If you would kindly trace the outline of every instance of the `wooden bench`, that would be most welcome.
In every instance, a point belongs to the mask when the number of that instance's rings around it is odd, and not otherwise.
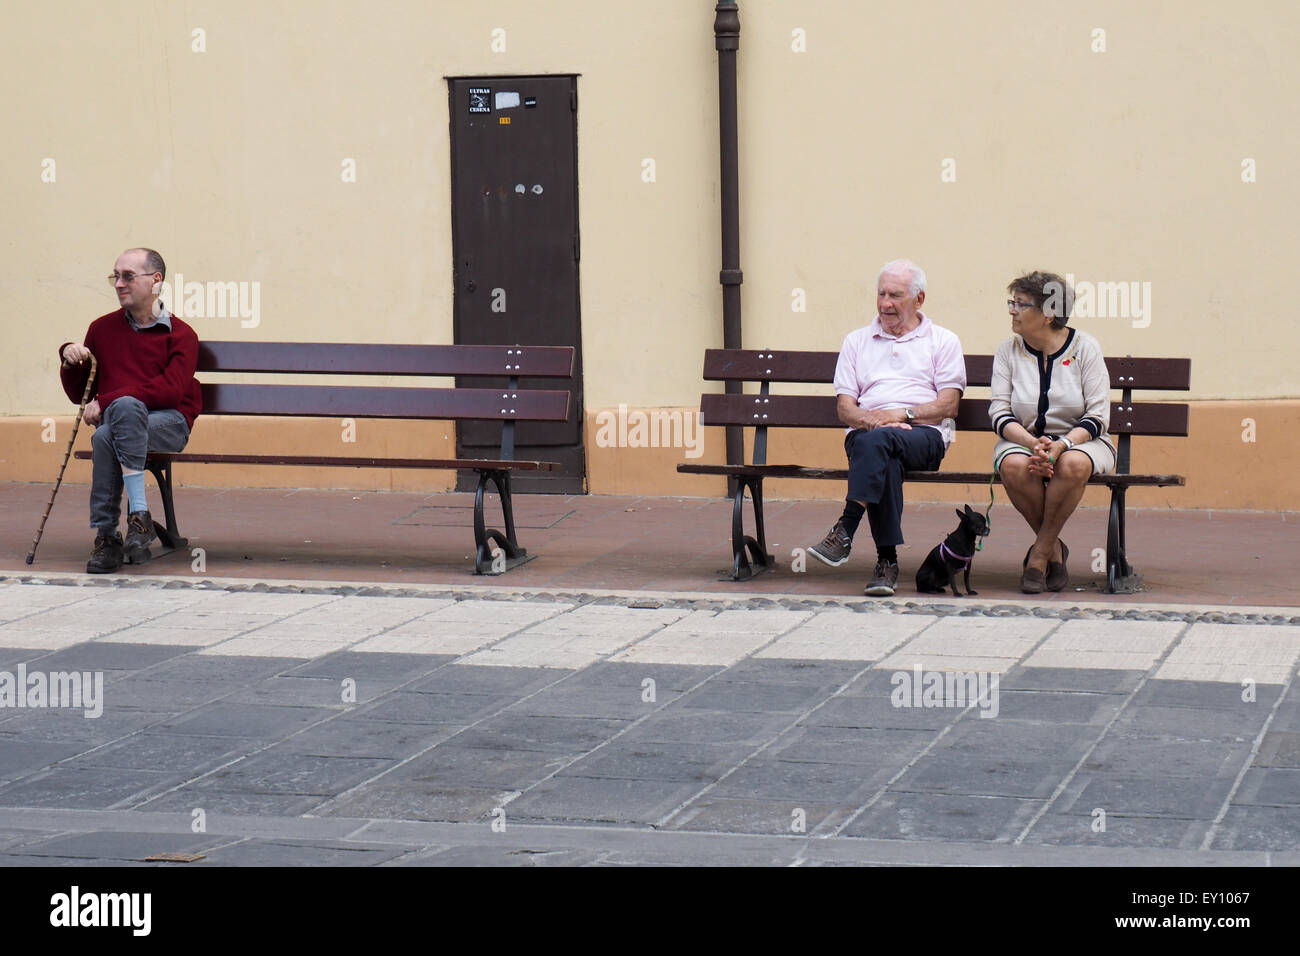
[[[764,478],[799,478],[847,481],[848,468],[767,464],[768,429],[774,427],[845,428],[839,420],[834,394],[800,395],[770,394],[772,382],[832,385],[839,352],[708,349],[705,354],[703,379],[711,381],[760,383],[758,393],[703,394],[700,413],[704,425],[754,427],[753,462],[747,465],[680,464],[679,473],[721,475],[734,479],[732,530],[733,557],[732,580],[745,580],[776,565],[765,543],[762,488]],[[1109,433],[1117,440],[1117,473],[1090,477],[1089,484],[1107,486],[1111,491],[1106,560],[1108,593],[1136,590],[1141,581],[1127,559],[1125,528],[1125,494],[1133,486],[1183,486],[1186,479],[1174,474],[1131,474],[1130,442],[1133,436],[1188,436],[1188,408],[1186,404],[1132,402],[1133,390],[1188,390],[1190,386],[1190,358],[1107,358],[1113,389],[1121,390],[1121,400],[1112,404]],[[990,432],[989,399],[963,397],[956,420],[958,430]],[[907,472],[906,482],[987,483],[991,476],[991,472]],[[993,355],[967,355],[968,388],[990,386]],[[747,489],[753,502],[755,536],[744,534],[743,507]]]
[[[569,417],[570,390],[519,389],[520,378],[573,378],[574,347],[454,345],[402,345],[240,342],[202,342],[199,348],[197,373],[318,374],[337,376],[408,376],[488,378],[507,382],[503,387],[455,388],[388,387],[361,385],[202,384],[203,415],[280,416],[438,420],[485,420],[502,422],[500,451],[498,459],[456,459],[182,453],[149,455],[145,466],[157,479],[165,512],[166,525],[154,522],[164,554],[189,545],[179,533],[173,501],[172,471],[174,463],[202,463],[396,468],[475,469],[479,474],[474,506],[475,574],[499,573],[531,559],[516,539],[510,484],[512,471],[551,471],[561,466],[554,462],[514,460],[516,421],[563,422]],[[500,495],[505,532],[485,526],[484,491],[490,481]],[[492,541],[504,552],[493,565]],[[75,454],[80,460],[92,457],[89,451]]]

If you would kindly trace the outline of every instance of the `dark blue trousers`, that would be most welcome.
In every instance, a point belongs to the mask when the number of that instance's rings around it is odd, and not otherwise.
[[[849,463],[848,499],[864,502],[873,540],[878,547],[895,546],[904,543],[901,526],[903,506],[903,478],[905,471],[938,470],[946,449],[938,429],[925,426],[914,426],[910,429],[887,427],[853,430],[845,438],[845,448]]]

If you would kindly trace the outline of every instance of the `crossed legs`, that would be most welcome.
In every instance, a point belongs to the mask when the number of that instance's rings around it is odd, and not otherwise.
[[[939,467],[945,452],[942,438],[937,430],[926,427],[907,429],[885,427],[868,430],[855,430],[846,437],[846,450],[849,460],[848,500],[864,506],[874,541],[878,548],[896,546],[903,543],[901,520],[903,508],[903,479],[906,471],[934,470]]]
[[[146,455],[149,451],[180,452],[188,441],[189,429],[183,415],[177,410],[149,410],[136,398],[124,397],[118,399],[103,410],[102,421],[91,436],[93,468],[90,496],[91,527],[111,533],[118,527],[123,489],[123,470],[139,472],[144,469]]]
[[[1060,531],[1079,503],[1092,472],[1092,462],[1086,453],[1069,449],[1056,464],[1054,476],[1047,481],[1028,472],[1029,455],[1011,452],[1004,457],[999,468],[999,473],[1010,500],[1036,534],[1027,566],[1045,572],[1049,561],[1062,562],[1062,553],[1059,538]]]

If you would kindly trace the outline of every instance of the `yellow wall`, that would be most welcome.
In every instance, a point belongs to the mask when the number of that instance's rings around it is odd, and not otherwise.
[[[1134,507],[1300,511],[1295,475],[1300,474],[1300,446],[1290,440],[1300,415],[1300,402],[1204,402],[1191,405],[1188,438],[1140,438],[1133,441],[1132,472],[1184,475],[1186,487],[1133,488],[1127,498]],[[220,452],[235,449],[247,454],[342,454],[361,457],[454,457],[454,437],[448,422],[361,421],[357,426],[354,443],[341,444],[338,421],[314,419],[253,420],[210,417],[201,419],[187,452]],[[725,479],[676,473],[679,463],[721,463],[725,458],[722,428],[702,428],[700,456],[688,456],[685,448],[639,446],[635,437],[622,447],[611,447],[598,441],[605,422],[589,412],[586,419],[589,483],[596,493],[632,495],[717,496],[725,493]],[[179,486],[270,488],[304,487],[365,490],[440,492],[454,488],[455,473],[443,470],[397,470],[177,464],[174,478]],[[65,450],[74,418],[65,415],[56,418],[14,417],[0,420],[0,471],[13,481],[53,481]],[[798,464],[845,468],[839,429],[773,429],[767,459],[772,464]],[[985,471],[991,467],[993,434],[961,432],[942,463],[946,471]],[[843,499],[842,482],[786,479],[765,482],[765,497]],[[987,485],[908,484],[908,501],[984,501],[988,495]],[[90,482],[90,462],[71,460],[65,481]],[[1083,505],[1104,506],[1110,501],[1105,488],[1088,489]],[[89,428],[80,429],[75,448],[89,450]],[[661,411],[681,414],[685,409],[628,409],[628,415]],[[751,455],[752,432],[746,433],[746,455]]]
[[[446,76],[578,73],[582,316],[587,420],[614,407],[697,407],[702,349],[720,344],[716,58],[708,0],[427,2],[100,2],[5,5],[0,62],[6,89],[6,149],[0,153],[9,237],[0,283],[5,350],[0,358],[0,480],[31,480],[43,452],[21,452],[12,443],[70,408],[57,383],[55,349],[116,303],[102,277],[125,246],[154,245],[187,280],[259,281],[261,324],[245,329],[236,317],[195,320],[200,336],[213,339],[429,342],[451,341],[450,179]],[[1300,331],[1287,312],[1295,297],[1297,180],[1300,8],[1290,0],[1224,5],[1218,0],[1073,4],[932,0],[905,4],[741,2],[740,106],[742,267],[747,346],[835,350],[846,332],[871,319],[875,271],[885,259],[908,255],[929,271],[927,313],[959,334],[969,352],[991,352],[1008,331],[1003,286],[1024,268],[1047,268],[1091,281],[1151,282],[1150,323],[1124,318],[1078,319],[1111,354],[1192,356],[1194,401],[1226,400],[1195,409],[1188,451],[1170,450],[1172,469],[1193,475],[1214,452],[1209,436],[1252,414],[1286,436],[1300,433],[1295,397]],[[590,490],[609,493],[698,488],[589,443]],[[1169,503],[1224,507],[1285,507],[1285,490],[1253,473],[1259,492],[1168,493]],[[208,468],[196,482],[261,485],[284,481],[341,483],[352,471],[315,475]],[[234,452],[267,441],[263,424],[230,421],[200,432]],[[366,478],[375,486],[446,487],[445,474]],[[819,496],[832,488],[803,482],[781,493]],[[356,160],[357,182],[341,181],[343,160]],[[793,289],[805,290],[806,312],[791,311]],[[1255,160],[1257,182],[1243,183],[1243,160]],[[206,53],[192,52],[193,30],[205,30]],[[955,160],[956,182],[941,181],[944,160]],[[642,181],[645,158],[655,160],[656,182]],[[493,29],[504,29],[505,52],[493,52]],[[44,160],[54,160],[55,182],[42,182]]]

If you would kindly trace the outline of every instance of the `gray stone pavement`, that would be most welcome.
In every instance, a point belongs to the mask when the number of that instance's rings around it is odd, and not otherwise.
[[[715,593],[527,592],[498,587],[408,588],[292,582],[11,575],[0,579],[0,865],[17,866],[836,864],[1195,866],[1300,864],[1300,701],[1294,688],[1300,631],[1291,609],[1135,606],[1067,608],[1012,602],[720,597]],[[146,862],[160,853],[202,854],[195,863]]]

